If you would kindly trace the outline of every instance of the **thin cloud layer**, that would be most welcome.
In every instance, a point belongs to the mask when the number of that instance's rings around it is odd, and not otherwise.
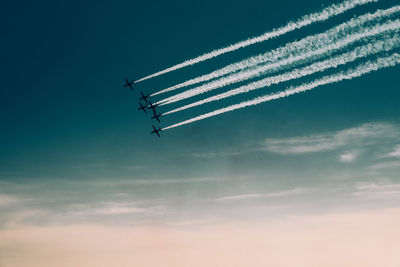
[[[258,198],[279,197],[295,195],[309,193],[315,191],[315,189],[313,188],[294,188],[294,189],[279,191],[267,193],[261,193],[245,194],[241,194],[222,197],[214,199],[212,200],[217,201],[236,201],[252,199]]]
[[[362,197],[367,198],[380,198],[378,199],[387,198],[400,198],[400,184],[384,183],[386,184],[380,183],[382,184],[372,183],[361,183],[357,185],[356,186],[356,192],[353,193],[354,196]]]
[[[339,161],[346,163],[349,163],[355,161],[359,154],[358,152],[353,151],[351,152],[347,152],[343,154],[342,153],[339,157]]]
[[[390,157],[400,158],[400,145],[397,145],[392,152],[388,153],[387,156]]]
[[[160,211],[164,209],[161,207],[141,207],[136,204],[138,203],[121,203],[114,202],[110,203],[104,203],[96,206],[78,205],[71,207],[71,211],[69,213],[73,215],[86,216],[111,215],[116,215],[144,213],[151,214],[160,213]]]
[[[21,202],[22,200],[16,197],[11,195],[1,194],[0,195],[0,207],[5,206],[7,206]]]
[[[396,168],[400,168],[400,161],[383,161],[385,162],[380,162],[375,164],[369,167],[373,170],[389,169]]]
[[[304,136],[284,138],[269,138],[261,143],[261,149],[273,153],[293,155],[300,154],[311,153],[335,150],[341,148],[369,146],[378,142],[385,142],[392,141],[400,136],[400,130],[398,126],[390,123],[367,123],[360,126],[334,132]],[[343,157],[349,159],[354,156],[346,155]]]

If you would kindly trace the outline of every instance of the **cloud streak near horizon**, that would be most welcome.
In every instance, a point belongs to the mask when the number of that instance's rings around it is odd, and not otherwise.
[[[392,143],[400,137],[400,128],[396,125],[385,123],[367,123],[359,126],[333,132],[326,133],[284,138],[267,138],[260,143],[260,149],[266,151],[279,154],[292,155],[306,154],[319,152],[330,151],[340,148],[357,147],[363,147],[380,142],[384,141]]]

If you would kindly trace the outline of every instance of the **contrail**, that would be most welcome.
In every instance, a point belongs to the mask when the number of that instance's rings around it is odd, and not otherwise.
[[[174,86],[161,90],[151,95],[153,96],[172,91],[184,87],[213,79],[244,69],[252,67],[269,62],[276,62],[284,57],[288,57],[293,54],[299,54],[305,52],[310,51],[310,47],[319,48],[330,44],[336,42],[336,39],[341,38],[345,38],[350,32],[352,30],[374,20],[389,17],[399,12],[400,10],[400,6],[395,6],[385,10],[377,10],[374,14],[369,13],[359,16],[332,28],[322,33],[309,36],[299,41],[296,41],[266,53],[251,57],[247,59],[229,65],[205,75],[200,76]]]
[[[156,103],[163,105],[172,103],[186,99],[215,89],[263,75],[280,70],[283,68],[288,68],[300,63],[304,63],[316,59],[329,56],[335,52],[355,42],[389,31],[398,30],[400,27],[400,20],[393,21],[390,21],[384,24],[369,28],[365,28],[362,32],[346,36],[347,37],[327,45],[321,48],[313,50],[311,46],[309,52],[288,58],[284,60],[262,66],[261,67],[240,72],[200,86],[162,100]]]
[[[184,62],[142,78],[135,82],[140,82],[163,74],[207,60],[232,51],[258,43],[266,41],[266,40],[280,36],[292,31],[299,29],[316,22],[324,21],[332,17],[339,15],[358,6],[373,2],[377,2],[379,0],[348,0],[338,4],[334,4],[322,10],[322,11],[306,15],[294,22],[290,22],[284,26],[265,33],[259,36],[248,39],[228,46],[220,49],[215,50],[192,59],[184,61]]]
[[[380,69],[395,66],[400,63],[400,54],[394,53],[395,54],[372,61],[367,61],[357,66],[356,68],[330,75],[296,87],[291,87],[283,91],[263,96],[233,105],[204,114],[182,122],[164,128],[161,130],[166,130],[201,120],[224,113],[243,108],[278,99],[287,97],[299,93],[308,91],[320,86],[338,82],[345,80],[350,80]]]
[[[393,38],[382,40],[372,44],[367,44],[356,48],[352,51],[337,56],[323,61],[314,63],[301,69],[296,69],[290,72],[266,78],[232,90],[201,100],[167,112],[162,115],[166,115],[191,108],[197,106],[214,101],[220,100],[225,98],[263,88],[291,80],[296,79],[332,68],[352,62],[358,59],[382,52],[388,52],[400,46],[400,38],[397,33]]]

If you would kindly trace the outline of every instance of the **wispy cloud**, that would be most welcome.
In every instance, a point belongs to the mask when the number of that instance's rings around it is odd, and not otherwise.
[[[353,194],[354,196],[370,198],[383,198],[400,197],[400,184],[386,184],[366,183],[360,183],[356,185],[356,190]]]
[[[93,210],[93,214],[96,215],[113,215],[122,214],[139,213],[144,212],[147,210],[146,209],[129,206],[113,205],[115,206],[109,206],[102,208],[100,208]]]
[[[313,188],[293,188],[295,189],[286,190],[275,192],[270,193],[266,194],[266,197],[277,197],[294,195],[310,193],[315,191],[317,189]]]
[[[400,145],[397,145],[392,152],[388,153],[387,156],[390,157],[400,158]]]
[[[214,199],[212,200],[215,201],[235,201],[252,199],[259,198],[279,197],[295,195],[309,193],[315,191],[315,189],[313,188],[294,188],[294,189],[278,191],[277,192],[265,193],[240,194],[236,195],[227,196]]]
[[[383,139],[392,139],[400,137],[400,129],[395,125],[387,123],[367,123],[360,126],[334,132],[306,136],[286,138],[269,138],[263,141],[260,149],[270,152],[282,154],[298,154],[329,151],[348,146],[364,146],[372,144]],[[355,159],[355,155],[345,154],[343,156],[343,160],[348,160]]]
[[[210,152],[196,153],[192,154],[193,157],[198,158],[206,158],[204,159],[211,158],[228,156],[236,156],[241,155],[247,152],[248,151],[224,151],[222,152]]]
[[[216,201],[224,201],[239,200],[243,200],[256,198],[260,198],[265,196],[266,195],[255,193],[253,194],[247,194],[233,195],[219,198],[213,199]]]
[[[190,183],[196,183],[209,182],[218,181],[222,179],[223,178],[207,177],[201,177],[197,178],[192,178],[172,179],[146,179],[136,180],[128,182],[128,183],[138,185],[148,185],[167,184],[171,184]]]
[[[386,161],[384,162],[380,162],[371,166],[370,168],[374,170],[386,169],[390,168],[400,168],[400,161]]]
[[[345,163],[350,163],[355,161],[363,154],[367,151],[373,149],[374,156],[379,158],[400,157],[400,145],[392,146],[400,139],[400,126],[389,122],[370,122],[361,125],[341,130],[309,135],[281,138],[268,138],[251,145],[235,150],[201,152],[192,154],[191,156],[197,158],[211,159],[221,157],[239,156],[245,154],[259,151],[263,151],[287,155],[296,155],[331,151],[335,151],[338,155],[338,161]],[[383,168],[384,166],[393,167],[397,166],[397,162],[379,163],[370,167],[376,169]],[[389,153],[386,151],[393,151]]]
[[[324,135],[310,135],[312,136],[299,137],[280,139],[276,139],[272,138],[266,139],[263,145],[263,150],[276,153],[285,154],[298,154],[316,152],[331,150],[343,145],[343,140],[336,140],[332,138],[334,136]]]
[[[359,154],[359,153],[355,151],[350,151],[352,152],[347,152],[343,154],[342,153],[339,157],[339,161],[346,163],[349,163],[355,161]]]
[[[140,179],[136,179],[134,177],[130,178],[125,178],[118,180],[105,180],[97,181],[97,185],[110,185],[115,186],[115,185],[138,186],[157,185],[178,184],[198,183],[217,182],[222,180],[225,178],[215,177],[196,177],[192,178],[188,177],[178,178],[158,178]]]
[[[0,207],[5,206],[7,206],[12,205],[18,203],[22,201],[21,199],[11,195],[1,194],[0,195]]]
[[[45,209],[41,208],[23,208],[16,211],[6,214],[6,217],[1,220],[0,223],[5,226],[7,227],[11,227],[18,226],[26,224],[32,224],[32,222],[39,218],[42,218],[49,215],[49,211]]]
[[[103,203],[95,206],[83,205],[76,205],[72,206],[70,211],[68,213],[73,215],[84,216],[108,215],[119,215],[128,214],[145,213],[152,214],[159,213],[165,211],[164,207],[157,206],[147,207],[141,207],[136,204],[138,203],[118,202],[111,202],[107,203]]]

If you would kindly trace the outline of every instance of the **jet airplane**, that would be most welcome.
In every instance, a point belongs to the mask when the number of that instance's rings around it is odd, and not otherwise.
[[[136,83],[134,81],[130,81],[130,83],[125,77],[125,82],[126,82],[124,86],[125,87],[129,87],[132,91],[133,89],[132,85]]]
[[[147,104],[148,102],[148,100],[147,99],[151,96],[149,95],[144,95],[142,91],[140,92],[141,94],[141,98],[138,100],[144,100]]]
[[[152,128],[153,126],[153,132],[152,130],[151,134],[155,134],[153,133],[157,134],[158,137],[160,137],[160,136],[159,132],[162,131],[161,128],[156,129],[153,125]]]
[[[146,106],[143,106],[141,102],[139,101],[140,108],[139,106],[138,110],[143,110],[144,113],[147,113],[146,108]]]
[[[161,115],[163,114],[159,114],[155,111],[153,111],[153,115],[155,115],[151,117],[151,119],[155,119],[159,122],[160,122],[159,117],[163,116]]]
[[[158,104],[154,104],[150,101],[149,100],[147,108],[150,109],[154,110],[153,111],[153,112],[156,111],[155,108],[158,107]]]

